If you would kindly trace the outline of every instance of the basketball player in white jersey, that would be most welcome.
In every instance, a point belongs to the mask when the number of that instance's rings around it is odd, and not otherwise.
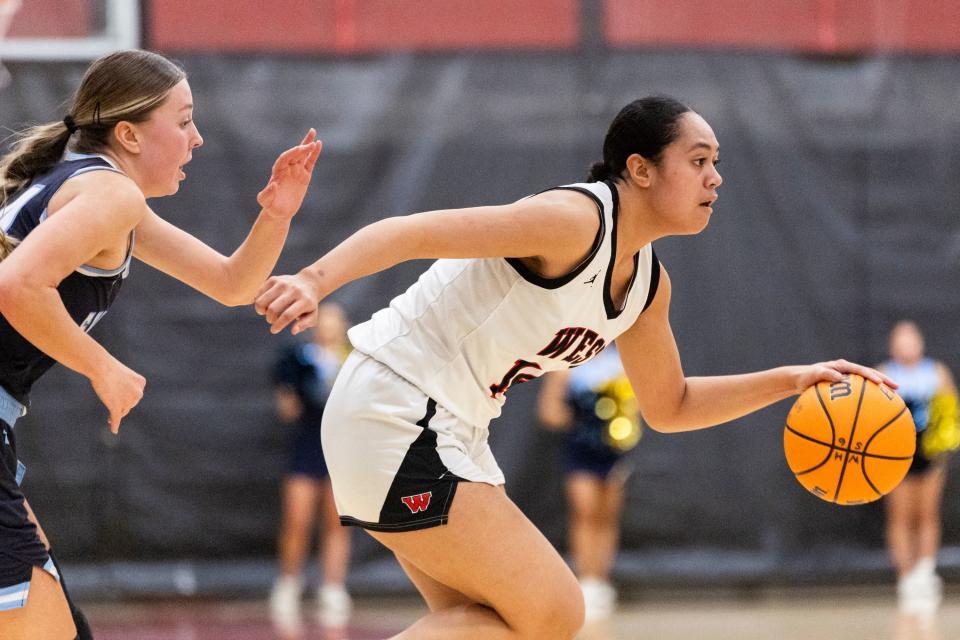
[[[276,334],[292,322],[295,333],[313,324],[318,301],[343,284],[407,260],[440,257],[405,293],[348,334],[357,351],[345,363],[332,391],[323,420],[323,440],[341,523],[360,526],[393,551],[432,611],[395,639],[572,639],[583,622],[583,599],[576,578],[556,551],[502,490],[504,479],[487,444],[487,424],[498,415],[511,386],[551,371],[573,367],[595,356],[615,338],[646,422],[661,431],[686,431],[724,423],[795,394],[821,380],[837,381],[848,371],[893,384],[875,370],[841,360],[733,376],[685,377],[668,319],[671,285],[650,244],[663,236],[699,233],[708,223],[721,179],[716,167],[719,145],[705,119],[671,98],[651,97],[628,104],[613,121],[604,144],[604,160],[591,169],[590,182],[550,190],[508,205],[432,212],[386,219],[363,228],[299,274],[268,279],[255,303]]]

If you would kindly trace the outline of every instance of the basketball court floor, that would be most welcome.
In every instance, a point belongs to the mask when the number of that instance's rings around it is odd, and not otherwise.
[[[934,617],[922,619],[898,614],[892,588],[872,587],[753,591],[672,593],[666,596],[644,592],[627,598],[616,615],[606,623],[588,625],[577,640],[953,640],[960,638],[960,589],[948,589],[942,608]],[[413,597],[387,599],[358,598],[355,614],[346,629],[325,629],[307,618],[301,635],[283,635],[270,622],[264,601],[188,601],[83,603],[98,640],[330,640],[378,640],[395,634],[422,615],[425,607]]]

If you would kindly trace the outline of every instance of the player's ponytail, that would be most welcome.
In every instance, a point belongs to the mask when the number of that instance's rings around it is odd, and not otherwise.
[[[63,122],[35,126],[20,133],[10,152],[0,160],[0,211],[2,211],[10,197],[28,184],[34,175],[48,168],[61,159],[71,134]],[[0,261],[6,258],[15,246],[0,228]]]
[[[11,151],[0,160],[0,187],[2,191],[1,208],[5,205],[9,197],[26,186],[34,176],[48,169],[61,159],[72,134],[63,121],[31,127],[19,133]]]
[[[599,162],[595,162],[591,167],[588,175],[587,182],[597,182],[604,181],[613,177],[613,173],[609,166],[605,162],[601,161]]]
[[[664,148],[676,139],[679,131],[679,118],[691,109],[673,98],[666,96],[649,96],[629,103],[620,111],[611,124],[604,141],[603,152],[603,161],[595,163],[591,168],[588,181],[593,182],[610,179],[619,179],[626,167],[627,158],[636,153],[655,164],[659,161]]]
[[[14,247],[7,236],[0,230],[0,261],[3,261],[10,253]]]

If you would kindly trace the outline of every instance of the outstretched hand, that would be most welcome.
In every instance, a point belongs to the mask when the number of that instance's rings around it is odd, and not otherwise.
[[[271,324],[270,333],[277,334],[294,321],[291,333],[295,335],[316,324],[318,307],[320,297],[305,276],[301,275],[272,276],[263,284],[254,301],[255,312],[266,317],[266,321]]]
[[[841,359],[813,364],[803,367],[798,374],[796,384],[796,390],[799,394],[809,387],[819,382],[824,381],[836,382],[841,380],[843,375],[850,373],[857,374],[877,384],[883,384],[892,389],[896,390],[899,385],[887,376],[878,370]]]
[[[301,205],[309,184],[315,164],[322,147],[322,141],[315,141],[316,131],[311,127],[301,144],[283,152],[274,163],[271,176],[266,186],[257,196],[257,201],[267,215],[277,219],[287,220],[293,217]]]

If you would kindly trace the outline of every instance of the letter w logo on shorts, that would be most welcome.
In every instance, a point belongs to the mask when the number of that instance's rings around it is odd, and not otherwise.
[[[409,496],[401,497],[402,501],[412,513],[417,513],[426,510],[429,506],[432,495],[432,492],[426,492]]]

